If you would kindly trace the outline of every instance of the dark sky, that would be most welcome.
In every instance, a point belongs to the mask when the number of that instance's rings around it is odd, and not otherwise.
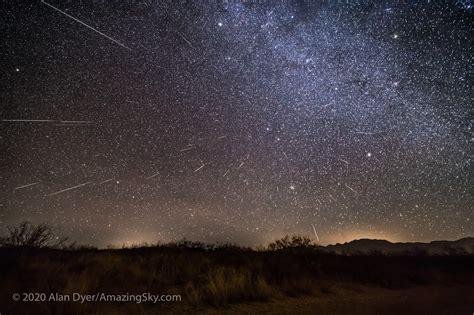
[[[0,12],[0,64],[2,71],[0,86],[0,229],[26,220],[47,223],[78,242],[96,245],[166,241],[184,238],[205,241],[227,241],[256,246],[287,234],[304,234],[315,238],[313,224],[322,244],[346,241],[355,238],[383,238],[393,241],[429,241],[435,239],[454,239],[474,235],[472,151],[473,92],[472,88],[473,6],[472,1],[408,1],[404,2],[328,1],[62,1],[2,1]]]

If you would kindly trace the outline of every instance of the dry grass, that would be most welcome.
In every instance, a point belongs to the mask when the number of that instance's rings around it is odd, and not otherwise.
[[[255,307],[263,309],[281,301],[294,306],[294,298],[304,305],[318,302],[321,308],[325,305],[322,301],[343,300],[347,298],[356,303],[377,309],[377,301],[367,302],[367,292],[400,292],[443,285],[455,288],[469,288],[474,293],[474,256],[411,256],[389,257],[381,255],[365,256],[343,256],[319,252],[310,246],[287,247],[273,251],[258,251],[232,246],[211,246],[192,243],[179,243],[141,248],[99,250],[91,249],[64,250],[43,248],[0,248],[0,276],[2,280],[0,288],[0,302],[2,314],[64,314],[135,314],[208,312],[213,309],[231,310],[243,303],[257,303]],[[57,292],[65,294],[76,292],[89,293],[103,292],[114,294],[150,292],[156,294],[182,294],[182,302],[162,303],[157,305],[141,304],[91,303],[87,304],[69,303],[14,303],[11,299],[12,292]],[[365,293],[350,293],[341,289],[341,285],[355,288],[360,287],[371,288]],[[328,302],[328,308],[340,306]]]

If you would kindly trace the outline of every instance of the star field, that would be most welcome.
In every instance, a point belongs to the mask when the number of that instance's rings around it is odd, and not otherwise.
[[[2,5],[0,26],[2,31],[0,108],[1,173],[0,228],[25,220],[48,223],[78,242],[100,246],[186,239],[257,245],[288,234],[313,235],[313,224],[322,244],[347,241],[356,238],[382,238],[394,241],[428,241],[436,239],[455,239],[473,235],[472,112],[472,20],[472,1],[356,2],[282,1],[211,1],[199,3],[188,1],[83,1],[76,3],[53,1]]]

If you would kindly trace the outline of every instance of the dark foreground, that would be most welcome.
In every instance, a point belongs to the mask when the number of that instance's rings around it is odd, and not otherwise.
[[[1,315],[12,314],[185,314],[192,313],[227,314],[401,314],[473,314],[474,307],[474,255],[431,256],[423,255],[385,256],[380,254],[347,256],[324,253],[312,248],[293,248],[276,251],[255,251],[233,247],[225,247],[212,250],[182,246],[163,246],[131,249],[105,250],[65,250],[22,248],[0,248],[0,311]],[[94,296],[102,294],[112,297],[148,293],[155,295],[169,295],[161,298],[176,299],[168,302],[119,302],[71,301],[75,297],[88,294]],[[12,300],[15,293],[19,293],[20,302]],[[58,301],[65,296],[69,296],[70,301]]]

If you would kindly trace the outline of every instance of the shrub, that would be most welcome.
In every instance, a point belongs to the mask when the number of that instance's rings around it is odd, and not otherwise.
[[[17,226],[11,226],[7,227],[7,233],[4,237],[0,238],[0,247],[42,247],[61,248],[65,247],[68,240],[68,238],[60,238],[54,234],[52,228],[45,224],[34,225],[26,220]]]
[[[268,246],[268,250],[274,251],[276,250],[280,250],[294,248],[310,247],[314,245],[311,240],[311,239],[305,236],[302,236],[294,235],[290,237],[288,235],[283,238],[275,241],[269,244]]]

